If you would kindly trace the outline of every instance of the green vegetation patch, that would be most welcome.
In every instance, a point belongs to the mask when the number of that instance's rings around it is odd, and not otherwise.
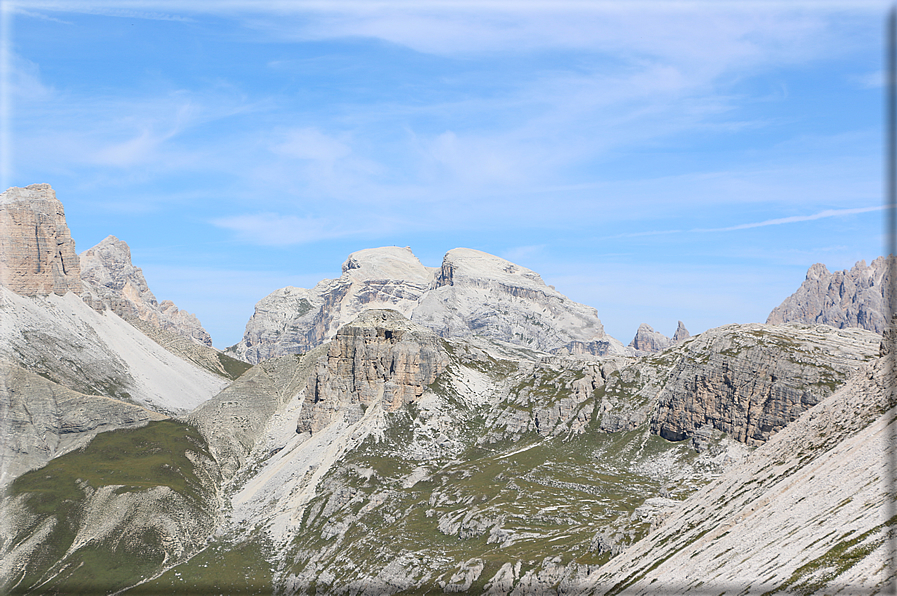
[[[241,596],[269,595],[274,592],[272,568],[264,556],[270,549],[259,540],[254,539],[236,545],[220,542],[214,542],[189,560],[168,570],[159,577],[124,592],[135,596],[169,594],[173,595],[222,594]]]
[[[226,373],[228,378],[235,380],[252,367],[252,365],[234,358],[222,352],[218,352],[217,355],[219,361]]]
[[[187,456],[187,451],[208,456],[205,442],[195,428],[182,422],[165,420],[150,423],[143,427],[98,434],[86,447],[51,460],[45,467],[24,474],[13,482],[8,491],[11,497],[23,496],[25,506],[36,514],[32,524],[13,539],[13,545],[22,542],[41,524],[52,523],[52,530],[33,553],[19,576],[12,580],[18,585],[11,593],[27,593],[39,584],[43,593],[93,593],[100,589],[108,591],[125,587],[154,572],[165,559],[165,551],[156,530],[149,528],[86,544],[70,555],[66,554],[81,526],[87,493],[105,486],[119,486],[117,493],[138,491],[165,486],[186,497],[200,508],[204,508],[204,491],[193,464]]]
[[[95,489],[103,486],[122,485],[121,492],[165,486],[196,501],[200,500],[199,480],[195,474],[193,464],[185,453],[192,450],[210,457],[204,440],[198,431],[185,423],[172,420],[152,421],[142,428],[119,430],[98,434],[84,449],[66,454],[51,461],[44,467],[27,473],[17,479],[11,486],[11,495],[29,494],[28,505],[36,513],[54,513],[67,500],[79,500],[84,494],[78,483],[86,483]]]

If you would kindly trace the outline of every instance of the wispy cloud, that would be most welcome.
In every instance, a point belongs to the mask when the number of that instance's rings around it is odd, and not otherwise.
[[[868,207],[849,209],[829,209],[814,214],[801,216],[793,216],[782,218],[771,219],[759,222],[749,223],[726,227],[719,228],[697,229],[691,230],[695,232],[723,232],[786,224],[802,222],[834,217],[841,217],[845,216],[884,210],[885,206]]]
[[[660,230],[629,233],[614,235],[607,238],[623,238],[693,233],[725,232],[788,224],[805,222],[828,218],[840,217],[885,210],[887,206],[873,206],[869,207],[842,209],[828,209],[814,214],[794,216],[764,220],[765,221],[747,223],[724,227]]]
[[[352,232],[343,228],[341,223],[336,223],[324,218],[285,216],[274,213],[258,213],[260,214],[243,215],[213,219],[211,223],[216,226],[236,232],[239,239],[251,244],[269,246],[284,246],[310,243],[321,240],[345,236]]]

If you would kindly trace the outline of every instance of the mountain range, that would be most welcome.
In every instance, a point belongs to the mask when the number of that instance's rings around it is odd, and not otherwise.
[[[78,256],[61,205],[49,184],[10,189],[0,196],[0,382],[2,519],[0,523],[0,589],[11,594],[78,593],[153,594],[659,594],[870,594],[888,591],[894,582],[892,454],[895,434],[894,335],[889,326],[893,256],[835,273],[814,264],[800,288],[761,323],[722,326],[691,337],[682,322],[671,339],[642,324],[629,346],[607,335],[594,308],[575,303],[526,268],[477,250],[449,250],[439,268],[424,267],[408,248],[382,247],[349,254],[338,279],[324,280],[311,289],[283,287],[259,301],[241,343],[219,352],[196,317],[154,297],[125,243],[112,236]]]

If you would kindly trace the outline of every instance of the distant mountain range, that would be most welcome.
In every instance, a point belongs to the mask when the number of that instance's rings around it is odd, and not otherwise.
[[[447,253],[440,268],[424,268],[408,248],[383,247],[350,254],[338,279],[321,281],[312,289],[285,287],[260,300],[239,345],[218,352],[196,317],[155,299],[125,243],[112,236],[78,256],[60,204],[49,185],[34,185],[0,194],[0,483],[4,488],[0,526],[0,590],[10,593],[205,594],[668,594],[871,594],[886,591],[895,577],[887,537],[896,521],[883,515],[890,501],[887,461],[895,456],[894,334],[888,329],[893,257],[832,274],[822,265],[812,266],[803,285],[770,314],[767,324],[727,325],[691,337],[682,322],[672,339],[643,324],[628,347],[606,334],[595,310],[572,301],[544,283],[537,273],[486,253],[460,247]]]

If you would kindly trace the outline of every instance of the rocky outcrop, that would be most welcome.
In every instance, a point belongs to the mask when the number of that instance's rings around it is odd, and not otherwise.
[[[305,352],[332,338],[339,327],[351,321],[364,310],[389,308],[444,337],[461,338],[478,336],[546,351],[563,348],[572,342],[582,342],[570,349],[610,355],[629,353],[620,342],[605,334],[595,309],[572,301],[544,283],[537,273],[500,258],[475,250],[459,248],[446,253],[441,269],[435,270],[423,266],[408,248],[386,247],[354,252],[343,265],[343,274],[339,279],[322,281],[310,290],[290,286],[274,292],[258,303],[241,342],[227,350],[248,362],[256,363],[273,356]]]
[[[673,336],[672,341],[675,344],[680,343],[691,336],[687,329],[682,321],[678,321],[677,328]]]
[[[326,356],[320,359],[306,387],[306,399],[299,417],[297,432],[316,432],[331,423],[337,415],[347,411],[349,419],[360,419],[366,408],[377,405],[389,413],[417,399],[445,368],[449,361],[448,354],[435,334],[412,323],[395,311],[385,310],[366,311],[351,323],[342,327],[328,347]]]
[[[891,269],[895,266],[895,257],[888,258],[878,257],[868,267],[864,261],[859,262],[851,269],[830,273],[825,265],[817,263],[810,267],[805,280],[798,290],[772,311],[767,320],[767,324],[780,324],[792,322],[820,323],[839,328],[858,327],[881,334],[886,328],[894,303]]]
[[[636,595],[657,594],[659,584],[665,594],[739,594],[750,584],[750,593],[876,594],[894,580],[893,543],[887,538],[895,529],[891,510],[893,487],[882,480],[890,477],[889,463],[894,461],[895,407],[892,363],[881,359],[861,368],[839,390],[759,447],[745,461],[679,504],[661,526],[608,563],[583,586],[583,591],[593,594],[622,593]]]
[[[42,466],[55,457],[86,445],[97,433],[120,428],[131,428],[143,425],[152,420],[165,419],[164,415],[111,398],[87,395],[73,391],[10,363],[0,361],[0,451],[0,490],[15,478],[27,471]]]
[[[638,351],[648,353],[656,353],[664,350],[673,345],[673,340],[656,331],[649,325],[643,323],[639,327],[635,336],[629,346]]]
[[[431,329],[443,337],[458,338],[480,336],[509,342],[543,351],[550,351],[576,341],[580,342],[607,341],[607,347],[604,352],[608,354],[622,354],[626,352],[621,343],[607,335],[595,309],[572,301],[546,284],[537,273],[495,256],[476,250],[457,247],[446,254],[432,289],[423,297],[411,316],[412,321]]]
[[[62,295],[69,291],[79,294],[81,289],[79,260],[67,226],[63,207],[49,184],[35,184],[23,188],[13,187],[0,194],[0,283],[20,295],[33,296],[53,293]]]
[[[389,308],[409,317],[433,279],[434,271],[423,266],[407,247],[383,247],[363,250],[351,254],[342,266],[342,275],[337,279],[323,280],[311,289],[288,287],[276,291],[263,299],[256,305],[255,312],[247,324],[243,340],[228,350],[241,359],[254,363],[279,355],[304,353],[331,339],[339,327],[348,323],[364,310]]]
[[[80,254],[81,278],[83,285],[82,299],[93,308],[100,311],[109,309],[125,319],[137,319],[148,322],[158,328],[175,332],[197,343],[212,346],[212,340],[195,315],[178,309],[172,302],[167,300],[160,303],[149,289],[141,269],[132,265],[130,249],[126,243],[111,235],[98,244]]]
[[[672,442],[695,437],[702,428],[717,429],[748,445],[760,444],[835,391],[851,373],[867,362],[878,357],[880,337],[868,331],[857,329],[836,330],[820,325],[799,325],[775,326],[752,324],[726,326],[711,330],[689,340],[676,352],[679,356],[668,373],[656,398],[657,404],[651,423],[651,431]]]
[[[213,398],[198,407],[188,418],[206,436],[213,454],[220,467],[223,477],[229,478],[244,465],[248,457],[266,430],[266,424],[276,411],[303,389],[325,347],[321,348],[303,356],[290,355],[270,359],[252,368]]]

